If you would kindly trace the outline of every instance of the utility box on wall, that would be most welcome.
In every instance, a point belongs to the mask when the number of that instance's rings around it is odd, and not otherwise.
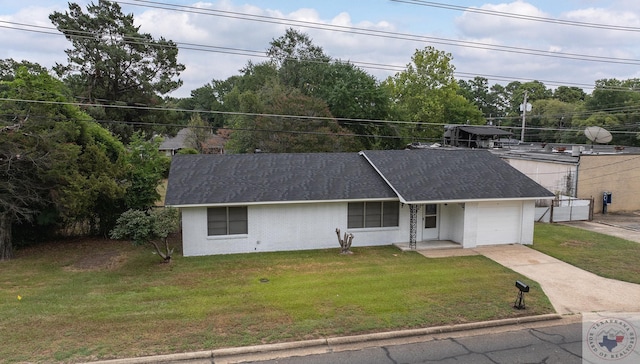
[[[602,213],[605,214],[607,213],[607,206],[612,203],[612,193],[610,192],[603,192],[603,204]]]

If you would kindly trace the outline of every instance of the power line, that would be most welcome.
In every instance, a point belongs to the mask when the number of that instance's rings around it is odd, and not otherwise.
[[[129,109],[155,111],[165,111],[195,113],[241,116],[268,117],[281,118],[286,118],[310,120],[319,120],[349,122],[363,122],[389,124],[408,124],[420,126],[442,126],[447,124],[394,120],[364,119],[344,118],[298,115],[275,114],[261,113],[235,112],[231,111],[203,110],[197,110],[177,108],[169,108],[133,105],[122,105],[96,104],[73,102],[38,100],[19,99],[13,98],[0,98],[0,101],[19,102],[58,105],[67,105],[79,107],[93,107],[98,106],[115,109]]]
[[[169,108],[142,106],[122,105],[116,105],[98,104],[106,108],[129,109],[182,112],[193,113],[215,114],[241,116],[264,117],[288,119],[297,119],[308,120],[365,123],[394,124],[401,124],[417,126],[434,126],[443,127],[450,124],[442,123],[436,123],[421,121],[414,121],[392,120],[343,118],[278,114],[256,113],[207,110],[199,110],[175,108]],[[0,101],[20,102],[57,105],[86,106],[95,107],[97,104],[92,104],[73,102],[19,99],[11,98],[0,98]],[[527,127],[528,130],[547,131],[578,132],[582,132],[582,129],[553,128],[549,127]],[[101,121],[105,122],[124,123],[138,125],[167,126],[183,126],[185,125],[126,121]],[[489,127],[514,130],[518,130],[522,127],[516,125],[512,126],[493,126],[475,125],[478,127]],[[611,131],[612,134],[635,134],[638,132],[630,131]],[[222,127],[225,130],[230,128]]]
[[[510,46],[502,46],[479,42],[463,41],[437,37],[422,36],[412,34],[345,26],[324,24],[316,22],[285,19],[276,17],[257,15],[212,9],[206,9],[190,6],[171,4],[146,0],[135,0],[135,2],[116,0],[118,3],[135,6],[144,6],[152,8],[228,18],[284,25],[293,25],[315,29],[392,39],[431,43],[504,52],[510,53],[586,61],[636,65],[640,63],[638,59],[607,57],[601,56],[549,51]]]
[[[256,51],[240,49],[236,48],[220,47],[205,45],[190,43],[179,43],[182,49],[191,49],[211,52],[237,54],[242,55],[268,57],[261,51]],[[30,27],[37,29],[19,29],[17,30],[35,31],[43,33],[61,35],[61,33],[54,31],[48,31],[56,28],[19,23],[0,21],[0,23],[4,23]],[[349,63],[358,64],[365,64],[370,67],[397,67],[397,69],[405,69],[400,66],[389,65],[352,61]],[[133,37],[126,41],[130,43],[143,44],[148,44],[148,40],[141,38],[133,38]],[[68,36],[83,38],[91,38],[82,34],[89,34],[91,33],[80,31],[74,31],[75,34]],[[510,80],[504,76],[488,75],[480,75],[493,78],[504,77],[505,80]],[[156,2],[139,0],[139,2],[161,4]],[[457,72],[456,74],[462,74],[470,76],[474,74],[469,74]],[[555,81],[542,80],[543,82],[550,83]],[[588,86],[585,84],[580,84],[576,83],[573,85]],[[620,89],[623,91],[629,91],[626,89]],[[16,29],[12,27],[7,27],[5,28]],[[235,14],[243,14],[241,13],[232,13]],[[167,9],[171,10],[175,9]]]
[[[501,17],[539,22],[562,25],[599,29],[633,32],[640,32],[640,28],[637,27],[623,26],[608,24],[575,21],[552,18],[527,15],[490,10],[480,8],[459,6],[450,4],[427,1],[419,0],[390,0],[395,2],[416,5],[468,12]]]
[[[81,39],[95,39],[95,35],[84,31],[73,30],[73,34],[66,34],[59,32],[56,28],[8,21],[4,21],[0,20],[0,24],[3,23],[7,25],[0,25],[0,28],[30,32]],[[251,50],[245,49],[200,44],[184,42],[174,42],[179,49],[206,52],[264,58],[269,58],[264,51]],[[462,77],[481,77],[493,80],[504,81],[519,81],[530,82],[534,79],[512,76],[504,76],[498,75],[473,73],[454,71],[454,75]],[[368,62],[349,60],[347,62],[360,67],[368,69],[374,69],[400,72],[406,69],[405,66]],[[545,80],[539,79],[537,81],[541,82],[547,85],[558,86],[573,86],[585,89],[595,89],[596,86],[589,84],[564,81]],[[146,45],[150,44],[149,41],[143,38],[125,37],[122,42],[129,44]],[[29,28],[18,28],[8,25],[15,25]],[[313,63],[313,60],[305,60],[302,62]],[[620,88],[623,92],[629,89]],[[607,90],[613,90],[617,88],[607,88]],[[170,47],[168,44],[164,47]],[[164,45],[156,45],[161,47]]]

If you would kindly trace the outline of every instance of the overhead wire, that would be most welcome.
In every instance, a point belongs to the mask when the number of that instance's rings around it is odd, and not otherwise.
[[[56,28],[8,21],[0,20],[0,28],[38,33],[59,36],[82,39],[95,39],[95,35],[89,32],[74,30],[67,34],[59,32]],[[179,49],[197,51],[253,57],[264,58],[269,58],[265,51],[252,50],[237,48],[200,44],[187,42],[173,41]],[[569,86],[578,87],[584,89],[597,89],[594,85],[583,83],[536,79],[514,76],[507,76],[488,74],[484,74],[454,71],[454,75],[461,77],[467,77],[471,78],[480,77],[493,80],[504,81],[521,81],[525,82],[538,81],[551,86]],[[368,69],[375,69],[396,72],[400,72],[406,69],[406,65],[394,65],[353,60],[348,60],[347,62],[360,67]],[[129,44],[148,45],[149,41],[143,38],[127,37],[121,41]],[[607,90],[612,90],[619,89],[622,91],[628,91],[627,88],[608,87]],[[313,63],[313,60],[304,60],[303,62]],[[17,29],[15,25],[23,27]]]
[[[450,124],[419,121],[389,120],[344,118],[312,116],[260,113],[237,112],[210,110],[198,110],[179,108],[153,107],[136,105],[118,105],[100,104],[100,106],[107,108],[166,111],[224,115],[262,117],[288,119],[296,119],[322,121],[336,121],[340,123],[349,123],[396,124],[418,126],[431,126],[444,127]],[[95,104],[72,102],[7,98],[0,97],[0,101],[33,103],[57,105],[69,105],[79,107],[85,106],[90,107],[96,106]],[[531,126],[526,129],[530,131],[551,131],[574,132],[581,132],[583,129],[563,128],[539,127]],[[109,122],[136,125],[177,126],[185,126],[181,124],[172,125],[168,124],[131,121],[120,121],[112,120],[100,122]],[[517,125],[503,126],[496,126],[476,125],[479,127],[490,127],[514,130],[520,130],[521,126]],[[612,130],[611,134],[637,134],[633,131],[618,131]],[[355,134],[353,136],[363,136]],[[230,129],[225,126],[224,129]]]
[[[419,0],[390,0],[394,2],[453,10],[467,12],[477,13],[487,15],[523,20],[553,24],[588,28],[610,30],[632,32],[640,32],[640,27],[622,26],[618,25],[576,21],[561,19],[521,14],[498,11],[475,7],[469,7],[443,3]]]
[[[119,4],[123,4],[191,13],[259,22],[287,25],[294,25],[314,29],[386,38],[392,39],[434,43],[461,47],[481,49],[512,53],[534,55],[538,56],[569,59],[585,61],[636,65],[640,63],[639,59],[622,58],[549,51],[521,47],[496,45],[487,43],[457,40],[447,38],[424,36],[406,33],[394,32],[381,30],[329,24],[307,21],[287,19],[262,15],[257,15],[182,5],[173,4],[147,0],[136,0],[132,1],[116,0]]]
[[[312,27],[324,30],[341,31],[355,34],[381,36],[417,41],[432,40],[441,40],[456,46],[452,42],[460,42],[461,46],[468,47],[474,45],[484,47],[499,47],[485,43],[458,41],[443,38],[419,36],[410,34],[325,24],[313,22],[294,20],[265,16],[180,5],[144,0],[134,0],[134,3],[118,0],[119,3],[137,6],[147,3],[147,7],[156,8],[172,11],[178,11],[248,20]],[[633,64],[640,64],[640,60],[636,59],[607,57],[575,54],[559,52],[553,52],[515,47],[505,47],[504,51],[524,52],[528,54],[592,61]],[[200,51],[213,51],[219,53],[258,57],[267,57],[264,51],[259,51],[182,42],[176,42],[179,48]],[[54,28],[7,21],[0,21],[0,23],[30,27],[37,29],[16,28],[2,25],[0,27],[49,34],[60,34],[53,31]],[[404,66],[365,62],[349,61],[364,68],[368,68],[392,71],[403,71]],[[517,79],[528,80],[525,78],[517,78],[505,76],[487,75],[480,75],[462,72],[454,72],[462,76],[491,76],[491,78],[506,81]],[[543,82],[552,85],[567,85],[572,84],[578,87],[592,89],[593,86],[586,84],[544,80]],[[95,37],[91,33],[74,30],[68,30],[66,36],[83,38],[83,34]],[[144,44],[147,39],[138,40],[129,37],[128,42],[140,44]]]
[[[264,51],[256,51],[225,47],[221,47],[190,43],[176,42],[182,49],[186,49],[235,54],[250,56],[258,56],[267,57]],[[0,21],[2,23],[37,28],[35,29],[19,29],[17,30],[34,31],[49,34],[61,34],[54,28],[14,22]],[[184,11],[185,8],[192,12],[196,8],[163,3],[154,1],[136,0],[138,3],[155,4],[149,7],[157,7],[167,10],[177,10],[172,8],[165,8],[159,5],[170,6],[174,6],[183,9],[177,11]],[[421,39],[432,39],[432,37],[423,37],[400,33],[375,31],[377,35],[384,34],[390,37],[411,36],[405,40],[415,40],[415,36]],[[350,61],[349,62],[355,64],[363,64],[363,67],[397,67],[397,70],[404,69],[402,66],[388,65],[373,63]],[[250,15],[248,14],[229,12],[223,12],[225,17],[239,18],[245,20],[256,20],[252,18],[241,17],[238,15]],[[294,21],[298,24],[302,24],[305,26],[318,26],[329,27],[319,23]],[[269,17],[257,16],[264,21],[285,21],[285,19]],[[338,31],[347,31],[344,29],[354,29],[358,31],[370,31],[365,29],[348,27],[342,27],[338,26],[337,29],[346,28]],[[489,76],[493,78],[504,77],[506,81],[512,79],[505,76],[487,75],[482,76]],[[81,32],[77,32],[72,37],[88,37]],[[147,41],[142,42],[130,39],[126,42],[139,43],[143,44]],[[587,86],[586,84],[573,83],[576,87]],[[124,4],[137,5],[126,1],[117,1]],[[462,74],[470,76],[474,74],[459,72],[455,74]],[[373,120],[356,120],[359,122],[365,121],[370,122],[377,122]],[[0,27],[14,29],[18,28],[0,25]],[[626,59],[626,61],[631,61],[640,62],[640,60],[634,60]],[[599,58],[612,60],[612,58],[600,57]],[[528,50],[524,48],[518,48],[516,49]],[[549,83],[553,81],[540,81]],[[210,12],[215,10],[207,9]],[[355,31],[354,34],[361,34]],[[626,88],[621,90],[628,91]],[[621,61],[625,59],[617,59]],[[362,34],[366,35],[372,34]]]

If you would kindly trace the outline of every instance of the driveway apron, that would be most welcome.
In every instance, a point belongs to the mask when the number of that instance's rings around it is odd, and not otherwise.
[[[640,285],[604,278],[578,268],[525,246],[520,245],[482,246],[473,250],[496,262],[538,282],[558,313],[563,314],[570,314],[586,312],[640,312]]]

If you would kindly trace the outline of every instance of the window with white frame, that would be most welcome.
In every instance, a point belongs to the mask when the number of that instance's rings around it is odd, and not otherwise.
[[[362,228],[385,227],[395,227],[399,226],[399,201],[385,201],[383,202],[354,202],[348,204],[348,217],[347,228]]]
[[[425,224],[425,229],[434,228],[438,227],[437,226],[437,205],[435,204],[429,204],[425,205],[425,220],[424,218]]]
[[[248,229],[247,206],[241,206],[239,207],[225,207],[207,208],[207,222],[208,236],[229,235],[248,234]]]

